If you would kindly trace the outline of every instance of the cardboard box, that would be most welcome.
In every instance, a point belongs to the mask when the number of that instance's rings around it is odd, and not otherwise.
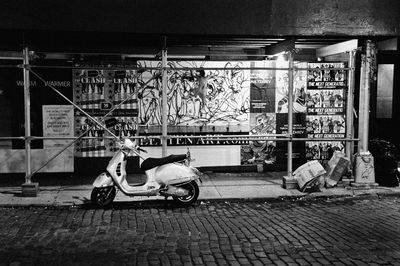
[[[350,162],[350,161],[347,157],[346,158],[344,153],[337,151],[335,151],[332,157],[329,161],[326,167],[326,172],[325,179],[326,187],[331,187],[335,186],[342,177],[342,176],[346,174],[349,168]]]
[[[322,166],[317,160],[307,162],[298,168],[293,172],[294,178],[298,183],[298,185],[301,191],[303,191],[307,184],[318,178],[326,173],[325,169]]]

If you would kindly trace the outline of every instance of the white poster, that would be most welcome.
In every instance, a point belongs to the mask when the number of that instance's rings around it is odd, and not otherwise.
[[[74,137],[73,116],[73,105],[43,105],[43,137]],[[43,145],[44,149],[63,149],[66,145],[72,141],[72,140],[44,140]],[[71,150],[73,147],[71,145]]]

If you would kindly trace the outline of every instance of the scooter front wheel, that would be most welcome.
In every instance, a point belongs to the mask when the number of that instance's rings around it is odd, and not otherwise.
[[[112,203],[116,195],[116,190],[114,186],[110,186],[106,187],[97,187],[93,188],[91,195],[91,201],[95,206],[100,207],[105,207]]]
[[[199,188],[197,183],[195,182],[197,181],[190,181],[192,182],[181,185],[176,185],[178,186],[185,189],[189,191],[189,194],[186,196],[179,197],[177,196],[173,196],[173,200],[177,203],[181,205],[185,205],[185,206],[193,204],[197,199],[199,195]]]

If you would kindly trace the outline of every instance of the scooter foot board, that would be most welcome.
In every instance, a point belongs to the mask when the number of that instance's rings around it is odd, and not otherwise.
[[[168,181],[166,185],[173,185],[177,184],[186,183],[196,179],[198,178],[192,177],[182,177],[178,178],[169,180]]]

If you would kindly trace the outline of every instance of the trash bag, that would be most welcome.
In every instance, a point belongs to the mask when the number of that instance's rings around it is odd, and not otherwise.
[[[375,177],[375,181],[381,186],[394,187],[399,186],[399,179],[400,177],[397,168],[398,163],[397,162],[396,148],[394,144],[393,144],[388,141],[380,139],[372,139],[369,144],[369,149],[374,158]]]
[[[396,152],[396,148],[394,144],[388,141],[382,139],[376,138],[369,141],[369,150],[375,159],[375,157],[388,157],[397,158]]]
[[[397,162],[394,157],[388,156],[383,156],[377,157],[379,156],[375,157],[374,156],[375,177],[375,181],[381,186],[391,187],[395,187],[399,186],[399,174],[397,168]]]

